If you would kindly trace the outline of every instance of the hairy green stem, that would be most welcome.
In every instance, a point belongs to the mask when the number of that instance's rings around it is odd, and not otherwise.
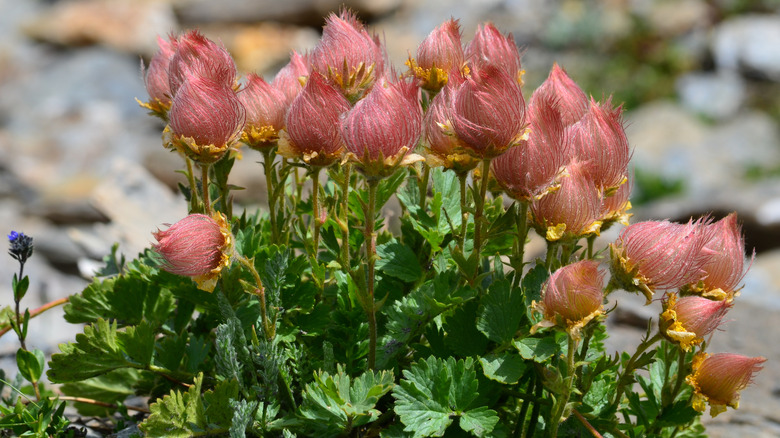
[[[465,251],[465,243],[467,231],[468,220],[467,189],[467,182],[468,172],[461,172],[457,174],[460,187],[460,202],[462,219],[460,233],[458,237],[461,251]]]
[[[340,214],[341,216],[340,223],[342,239],[340,251],[341,249],[341,263],[342,267],[347,273],[350,269],[350,258],[349,235],[348,217],[349,207],[349,194],[351,174],[351,163],[347,163],[343,165],[343,179],[341,182],[341,210]]]
[[[269,341],[275,337],[275,324],[270,324],[267,314],[267,307],[264,287],[261,279],[253,263],[244,256],[236,254],[235,256],[241,264],[249,270],[255,281],[255,286],[254,295],[258,297],[261,309],[261,321],[266,339]]]
[[[201,164],[201,175],[202,195],[204,204],[205,214],[211,217],[211,210],[209,188],[209,164]]]
[[[191,159],[183,155],[182,155],[186,164],[187,168],[187,178],[189,183],[190,189],[190,213],[198,211],[198,188],[196,184],[194,175],[194,171]]]
[[[426,202],[427,198],[428,191],[428,187],[430,176],[430,167],[424,161],[422,164],[423,169],[423,173],[421,178],[419,182],[419,205],[421,211],[425,211]]]
[[[662,338],[662,335],[659,333],[649,339],[643,340],[637,348],[637,349],[627,363],[623,373],[618,380],[618,384],[612,404],[615,409],[619,406],[622,395],[625,389],[626,384],[622,382],[627,374],[633,373],[634,369],[633,368],[635,363],[644,352],[650,347]]]
[[[369,309],[366,309],[368,314],[369,333],[368,369],[375,369],[377,333],[375,301],[374,295],[375,283],[376,239],[374,230],[377,188],[379,180],[371,179],[367,180],[369,197],[365,213],[365,224],[364,229],[365,245],[368,279],[367,279],[368,301]]]
[[[277,222],[276,193],[274,183],[274,174],[275,170],[274,165],[274,157],[273,150],[269,149],[264,149],[262,153],[263,155],[263,163],[266,182],[267,194],[267,200],[269,211],[272,241],[273,244],[279,244],[280,242],[279,232]]]
[[[593,259],[593,255],[594,243],[597,236],[593,234],[587,237],[587,257],[588,261]]]
[[[513,258],[512,262],[514,271],[513,287],[519,286],[522,274],[524,263],[523,264],[525,246],[528,230],[527,214],[528,210],[528,202],[520,201],[518,207],[516,219],[517,235],[517,239],[513,248]]]
[[[524,397],[522,406],[520,411],[518,415],[513,436],[517,438],[524,431],[525,421],[527,414],[529,408],[532,401],[532,397]],[[533,390],[536,383],[537,378],[536,373],[532,371],[530,374],[529,381],[526,390],[526,392],[530,394]]]
[[[556,401],[550,421],[548,432],[548,436],[551,438],[557,437],[557,431],[561,422],[561,418],[564,412],[566,404],[568,403],[576,376],[575,363],[574,357],[577,346],[577,342],[573,336],[569,336],[568,341],[567,364],[564,391]]]
[[[489,179],[490,163],[492,159],[485,159],[482,163],[482,170],[481,181],[479,187],[479,194],[475,200],[475,212],[474,219],[475,227],[474,248],[473,250],[479,260],[481,257],[481,253],[483,242],[483,228],[484,224],[483,215],[487,192],[487,187]]]
[[[536,401],[534,404],[529,421],[528,427],[523,432],[521,438],[532,437],[535,435],[536,427],[538,423],[539,414],[541,409],[542,403]],[[543,379],[537,376],[536,385],[536,400],[540,400],[543,395]]]
[[[319,177],[321,169],[320,167],[315,167],[312,171],[312,215],[314,250],[313,256],[316,263],[319,246],[321,223],[320,219],[319,194],[320,184]]]

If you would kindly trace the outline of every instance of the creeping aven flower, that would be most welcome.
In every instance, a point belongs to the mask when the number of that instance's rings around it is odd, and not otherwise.
[[[176,38],[170,35],[167,40],[158,36],[157,40],[158,42],[159,50],[151,59],[148,68],[141,64],[142,72],[146,89],[150,99],[148,102],[139,102],[140,105],[148,109],[155,115],[167,121],[167,113],[171,105],[172,97],[169,81],[169,68],[170,62],[174,55],[178,44]]]
[[[422,88],[435,93],[442,89],[448,82],[450,75],[459,76],[465,60],[461,39],[460,27],[458,20],[450,19],[432,31],[417,48],[416,59],[410,58],[407,62],[413,73],[420,81]]]
[[[589,106],[589,100],[587,96],[583,91],[567,74],[564,69],[556,63],[552,68],[547,79],[542,84],[535,92],[542,96],[555,99],[558,103],[563,123],[566,127],[572,125],[578,121],[588,112]]]
[[[716,301],[696,296],[690,296],[678,298],[676,293],[670,293],[666,298],[663,306],[664,310],[659,319],[659,327],[662,334],[670,341],[677,344],[686,352],[690,350],[692,346],[700,344],[704,341],[704,337],[714,331],[721,323],[731,304],[728,300]]]
[[[762,369],[762,364],[767,360],[763,357],[750,357],[729,353],[722,353],[710,355],[703,353],[698,353],[694,358],[692,366],[692,373],[686,379],[687,383],[694,388],[693,403],[693,408],[702,413],[706,410],[706,404],[710,404],[710,415],[714,417],[727,410],[727,406],[737,409],[739,405],[739,392],[751,384],[755,374]]]
[[[275,146],[280,131],[284,125],[285,108],[285,97],[283,93],[272,85],[267,83],[263,78],[255,74],[248,74],[247,79],[247,84],[237,95],[246,110],[246,125],[242,134],[242,141],[252,148],[260,150]]]
[[[200,214],[191,214],[172,225],[167,230],[159,230],[152,234],[158,242],[152,247],[162,258],[162,268],[174,274],[191,277],[198,284],[198,288],[209,292],[213,291],[222,269],[229,265],[233,247],[233,240],[225,217],[218,212],[214,218]]]
[[[649,305],[655,290],[673,290],[687,284],[697,282],[703,275],[702,268],[713,252],[705,247],[713,234],[707,219],[701,219],[684,224],[680,224],[667,221],[646,221],[633,224],[625,228],[614,243],[610,244],[612,285],[633,292],[640,292],[644,294]]]
[[[584,260],[563,267],[554,272],[543,286],[542,293],[542,301],[534,304],[534,309],[543,316],[543,320],[532,328],[532,333],[539,327],[560,326],[575,338],[579,338],[580,330],[594,318],[604,313],[603,304],[603,288],[605,272],[599,269],[598,262],[591,260]]]

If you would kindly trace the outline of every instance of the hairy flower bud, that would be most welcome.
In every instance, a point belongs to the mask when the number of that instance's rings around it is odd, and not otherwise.
[[[629,225],[629,218],[633,215],[627,211],[633,207],[630,201],[630,196],[633,182],[629,177],[626,182],[620,185],[616,191],[603,197],[602,204],[602,231],[606,230],[613,224],[617,222],[627,226]]]
[[[569,128],[574,152],[579,159],[588,164],[588,170],[597,186],[608,194],[615,191],[619,186],[627,181],[627,169],[631,154],[623,124],[621,107],[613,108],[609,99],[603,103],[592,101],[588,112],[575,124]]]
[[[481,162],[472,155],[464,144],[452,131],[453,98],[461,80],[453,78],[439,92],[433,99],[423,119],[423,135],[425,142],[426,162],[433,167],[442,166],[447,169],[451,169],[460,174],[469,172]]]
[[[553,98],[558,102],[562,120],[565,126],[569,126],[580,120],[588,111],[590,106],[588,97],[583,91],[567,74],[556,62],[552,68],[548,77],[535,92],[542,96]]]
[[[590,177],[585,171],[582,163],[574,161],[566,167],[566,174],[562,177],[559,189],[531,203],[530,209],[534,226],[537,232],[549,241],[576,239],[593,234],[598,234],[600,230],[601,196]]]
[[[196,162],[206,164],[216,162],[239,138],[245,123],[245,110],[232,88],[205,77],[193,77],[180,88],[173,101],[169,114],[170,121],[169,130],[170,137],[167,141]]]
[[[702,343],[705,337],[718,327],[731,306],[729,301],[715,301],[696,296],[683,297],[678,299],[676,293],[670,293],[665,300],[659,322],[660,331],[669,341],[678,344],[685,352],[690,351],[691,347]]]
[[[150,98],[148,102],[144,103],[139,101],[140,105],[150,110],[155,115],[162,118],[163,120],[167,120],[167,113],[171,105],[172,98],[172,94],[169,83],[169,66],[177,47],[177,40],[171,35],[167,40],[158,36],[157,41],[158,41],[159,51],[151,58],[148,68],[145,68],[142,61],[141,67],[146,89]]]
[[[247,78],[247,84],[238,94],[238,98],[246,110],[246,125],[242,134],[242,140],[251,147],[259,150],[275,145],[278,138],[278,134],[284,125],[285,109],[284,102],[285,98],[284,94],[268,83],[262,78],[255,74],[249,74]]]
[[[232,89],[236,84],[237,72],[235,64],[231,56],[223,46],[208,39],[197,30],[193,30],[183,35],[179,38],[176,51],[170,62],[169,69],[169,84],[171,93],[174,97],[181,86],[192,77],[205,77]]]
[[[517,143],[524,132],[525,122],[525,103],[520,85],[499,68],[489,65],[474,72],[458,89],[454,97],[452,122],[454,132],[475,157],[482,159],[489,159],[498,156]]]
[[[465,54],[467,61],[473,63],[474,67],[478,69],[485,65],[494,65],[504,70],[511,79],[522,84],[522,74],[521,55],[518,49],[512,34],[503,35],[491,22],[484,25],[479,25],[474,38],[467,46],[465,50]]]
[[[417,85],[403,80],[393,82],[377,83],[365,98],[358,102],[344,117],[341,124],[341,133],[347,148],[363,173],[369,177],[385,177],[397,166],[422,159],[422,157],[407,153],[414,149],[421,135],[422,113],[419,101],[419,89]]]
[[[743,278],[746,272],[744,267],[745,255],[745,244],[737,218],[736,213],[732,213],[719,221],[708,226],[713,230],[713,235],[706,246],[712,253],[702,268],[703,277],[700,281],[685,288],[684,292],[690,292],[702,295],[706,297],[720,300],[725,299],[731,300],[738,289],[739,283]]]
[[[633,224],[623,230],[615,243],[610,244],[612,276],[611,281],[617,286],[631,292],[642,292],[649,303],[655,290],[672,290],[701,279],[703,274],[702,268],[713,252],[705,248],[713,233],[706,218],[685,224],[680,224],[667,221],[647,221]]]
[[[309,75],[309,69],[308,60],[303,56],[293,51],[290,61],[279,71],[272,81],[271,85],[282,92],[285,97],[285,108],[288,108],[297,95],[302,91],[303,87],[301,80]]]
[[[527,202],[542,197],[558,187],[558,179],[564,165],[569,158],[570,143],[563,125],[557,103],[552,97],[538,95],[536,91],[532,97],[528,112],[530,121],[528,139],[511,148],[505,153],[492,161],[491,168],[497,181],[510,197]]]
[[[341,90],[350,102],[356,102],[372,87],[377,78],[382,77],[384,73],[385,57],[384,50],[377,38],[370,36],[353,12],[344,9],[339,15],[331,14],[327,17],[321,40],[310,54],[310,61],[312,70],[317,71],[327,78]]]
[[[535,310],[543,316],[543,320],[532,328],[532,333],[539,327],[558,326],[564,328],[573,338],[579,338],[579,332],[586,324],[599,315],[604,314],[603,304],[603,289],[605,272],[599,269],[598,262],[591,260],[584,260],[562,267],[553,273],[542,288],[542,302],[533,304]]]
[[[449,75],[460,75],[460,71],[464,64],[465,60],[461,39],[460,26],[457,19],[450,19],[432,31],[418,47],[415,60],[410,58],[407,62],[413,73],[421,82],[421,87],[432,92],[437,92],[448,83]]]
[[[157,242],[152,248],[162,257],[161,264],[163,269],[174,274],[192,277],[200,289],[212,292],[222,269],[229,265],[232,251],[232,235],[229,230],[225,217],[218,213],[214,218],[200,214],[192,214],[177,222],[164,231],[159,230],[153,234]]]
[[[286,134],[282,134],[279,144],[279,153],[288,158],[295,158],[303,160],[307,164],[315,166],[328,166],[340,159],[344,150],[344,146],[340,129],[340,117],[350,109],[349,103],[342,94],[327,82],[325,78],[315,71],[310,76],[305,88],[292,103],[286,116]]]
[[[706,404],[710,404],[710,415],[714,417],[727,410],[727,406],[737,409],[739,405],[739,392],[751,384],[755,374],[764,367],[760,366],[767,360],[763,357],[750,357],[729,353],[710,354],[700,353],[694,357],[692,368],[693,372],[686,379],[687,383],[693,387],[694,391],[692,406],[698,411],[703,413],[706,409]]]

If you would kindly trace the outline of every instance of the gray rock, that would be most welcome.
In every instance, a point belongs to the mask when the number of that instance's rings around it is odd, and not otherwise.
[[[774,15],[742,15],[724,22],[715,29],[712,44],[712,50],[717,68],[745,72],[780,82],[780,16]]]
[[[713,73],[689,73],[677,79],[677,92],[684,106],[691,111],[716,119],[722,119],[733,116],[743,105],[746,97],[744,80],[738,75],[729,71]]]

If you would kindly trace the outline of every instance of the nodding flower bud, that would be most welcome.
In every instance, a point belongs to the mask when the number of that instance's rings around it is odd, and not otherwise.
[[[633,215],[627,211],[633,207],[630,201],[630,196],[633,184],[631,178],[628,178],[626,182],[620,185],[616,191],[603,197],[602,206],[602,231],[607,230],[613,223],[620,223],[626,226],[629,226],[629,218]]]
[[[489,65],[474,71],[458,89],[454,97],[452,123],[454,132],[475,157],[482,159],[491,159],[503,153],[510,147],[518,143],[525,129],[525,103],[520,85],[512,79],[500,68]]]
[[[588,97],[578,85],[570,78],[562,67],[555,63],[552,68],[548,77],[535,92],[541,95],[554,98],[558,102],[562,120],[565,126],[569,126],[580,120],[588,111],[590,106]]]
[[[710,354],[700,353],[694,357],[692,365],[692,373],[686,379],[687,383],[693,387],[694,391],[692,403],[693,408],[702,413],[706,410],[706,404],[710,405],[710,415],[714,417],[727,410],[727,406],[737,409],[739,405],[740,392],[752,383],[754,375],[762,369],[762,364],[767,360],[763,357],[750,357],[729,353]]]
[[[682,292],[687,293],[696,293],[708,298],[720,300],[724,299],[731,300],[739,287],[739,282],[743,279],[746,272],[744,267],[745,255],[745,244],[737,218],[736,213],[732,213],[719,221],[708,226],[713,230],[713,235],[706,247],[713,252],[702,268],[703,278],[696,283],[686,286]]]
[[[478,69],[485,65],[493,65],[497,66],[506,72],[508,76],[521,85],[523,72],[521,62],[521,55],[518,49],[512,34],[503,35],[491,22],[484,25],[479,25],[474,38],[467,46],[465,50],[466,61],[472,63],[474,67]]]
[[[705,247],[713,235],[708,219],[701,219],[684,224],[680,224],[667,221],[650,221],[635,223],[623,229],[616,242],[610,244],[612,281],[614,287],[619,287],[631,292],[640,292],[644,294],[649,304],[655,290],[672,290],[701,279],[703,274],[702,268],[713,252]]]
[[[331,165],[342,157],[344,149],[340,128],[340,117],[350,109],[349,103],[341,93],[327,82],[325,78],[317,72],[312,72],[304,89],[292,103],[286,116],[286,128],[280,137],[278,153],[283,156],[293,159],[300,159],[309,165],[323,167]]]
[[[223,46],[212,41],[207,38],[197,30],[193,30],[179,37],[176,51],[170,62],[169,69],[169,86],[173,97],[181,86],[192,77],[205,77],[231,88],[235,87],[237,76],[236,66],[230,54]]]
[[[170,88],[168,71],[170,62],[174,55],[178,44],[176,38],[171,36],[166,40],[158,36],[157,41],[158,41],[159,51],[151,58],[148,68],[145,68],[142,61],[141,67],[147,92],[150,98],[148,102],[144,103],[139,101],[140,105],[148,109],[155,115],[167,121],[167,113],[171,105],[172,95]]]
[[[433,99],[423,119],[423,134],[425,141],[426,162],[432,167],[442,166],[459,174],[467,173],[476,167],[481,161],[472,156],[469,150],[459,138],[452,133],[452,126],[453,102],[454,94],[458,87],[459,78],[448,82]]]
[[[401,80],[394,82],[377,83],[364,99],[360,101],[346,114],[341,123],[341,133],[347,149],[351,154],[351,159],[357,163],[359,169],[369,178],[380,178],[390,175],[398,165],[403,165],[423,159],[415,154],[409,154],[416,146],[421,134],[422,113],[419,101],[419,89],[416,84]]]
[[[422,88],[433,92],[437,92],[448,83],[449,75],[460,75],[460,71],[464,64],[465,59],[461,39],[460,26],[457,19],[450,19],[432,31],[418,47],[415,60],[410,58],[407,62],[413,73],[420,81]]]
[[[588,175],[584,170],[582,163],[573,161],[566,168],[566,174],[562,176],[559,189],[533,201],[530,206],[533,224],[537,232],[547,240],[551,242],[562,240],[576,240],[585,236],[596,234],[600,232],[601,195]]]
[[[214,218],[200,214],[192,214],[177,222],[164,231],[159,230],[152,234],[158,242],[153,245],[153,250],[161,256],[161,267],[168,272],[179,275],[191,277],[198,284],[198,288],[209,292],[213,291],[214,287],[222,269],[230,264],[230,259],[233,249],[233,243],[231,234],[224,216],[218,213]]]
[[[560,326],[575,339],[579,339],[580,330],[594,318],[604,313],[603,304],[603,289],[605,272],[599,269],[598,262],[591,260],[584,260],[562,267],[553,273],[542,288],[542,301],[533,304],[534,310],[543,316],[543,320],[537,324],[531,329],[532,333],[540,327]]]
[[[260,150],[274,146],[278,140],[279,132],[284,126],[285,108],[284,103],[285,97],[283,93],[268,83],[261,77],[255,74],[249,74],[247,78],[247,84],[238,94],[238,98],[246,110],[246,123],[241,139],[250,147]]]
[[[303,87],[301,80],[309,75],[309,71],[308,60],[297,52],[293,51],[289,62],[277,74],[272,81],[271,85],[282,92],[285,97],[285,108],[288,108],[297,95],[302,91]]]
[[[570,143],[560,116],[559,108],[555,100],[548,96],[541,96],[534,92],[528,112],[530,121],[528,139],[511,148],[505,153],[492,161],[491,168],[497,181],[510,197],[527,202],[540,198],[559,187],[559,176],[569,156]]]
[[[326,18],[326,22],[321,39],[310,55],[311,69],[320,73],[341,89],[347,99],[353,103],[360,99],[384,73],[385,57],[384,50],[377,38],[369,35],[354,13],[345,9],[338,16],[332,13]]]
[[[666,298],[663,305],[664,311],[660,314],[659,325],[660,331],[669,341],[678,344],[685,352],[690,351],[691,347],[702,343],[705,337],[718,327],[731,306],[729,301],[715,301],[696,296],[683,297],[678,299],[676,293],[669,293]]]
[[[245,110],[232,88],[205,77],[193,77],[180,88],[174,99],[169,114],[170,122],[165,141],[200,164],[208,164],[218,161],[239,138],[245,123]]]
[[[623,124],[621,107],[613,108],[610,99],[600,104],[592,100],[588,113],[583,116],[581,120],[569,128],[574,152],[579,159],[588,163],[588,170],[597,186],[607,194],[611,194],[627,181],[627,169],[631,154]]]

